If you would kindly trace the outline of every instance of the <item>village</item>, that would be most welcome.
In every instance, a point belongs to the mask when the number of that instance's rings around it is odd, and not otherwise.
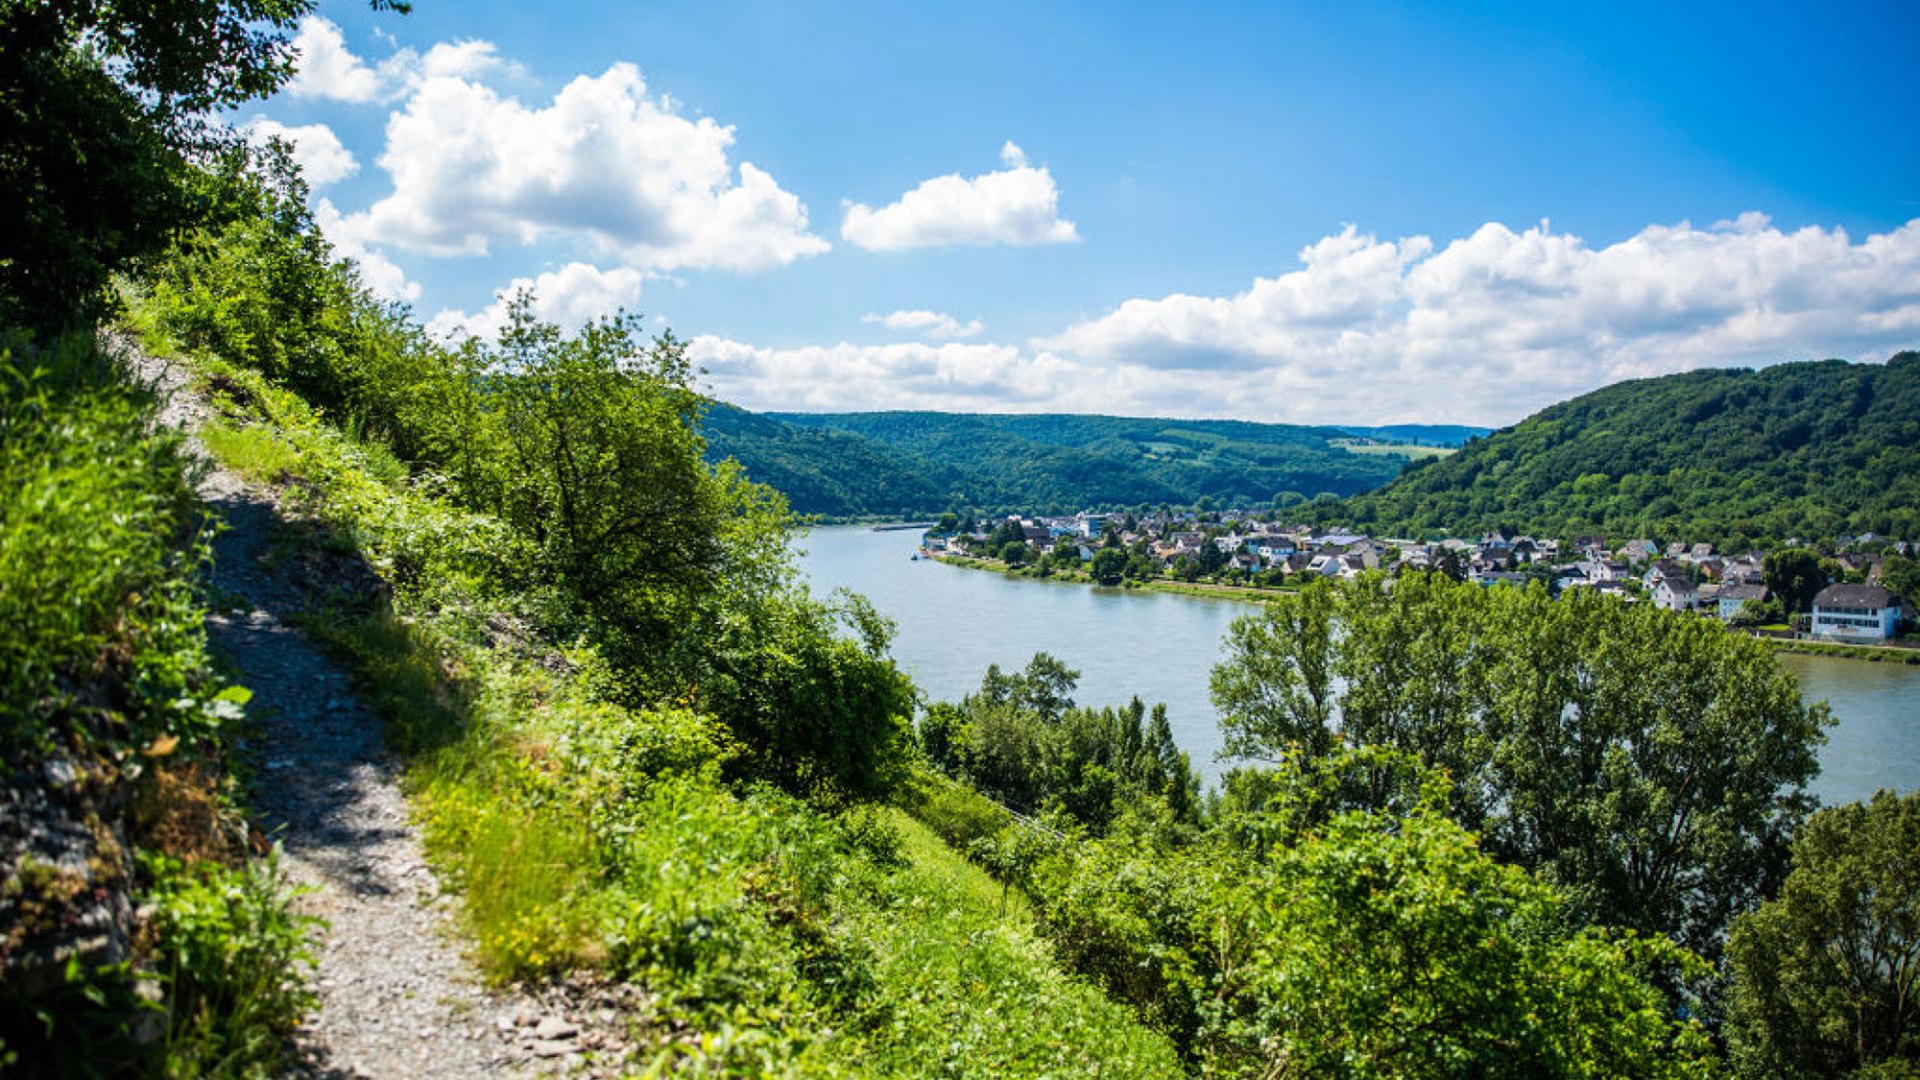
[[[1488,587],[1542,582],[1555,593],[1585,587],[1673,611],[1695,613],[1745,628],[1850,644],[1891,644],[1916,621],[1912,583],[1886,580],[1889,556],[1899,565],[1914,556],[1916,545],[1867,534],[1820,543],[1821,556],[1797,544],[1787,548],[1811,564],[1789,588],[1780,587],[1781,570],[1769,586],[1768,551],[1719,552],[1712,543],[1634,539],[1616,544],[1601,536],[1565,540],[1490,532],[1474,540],[1415,541],[1270,521],[1232,510],[1211,513],[1162,511],[1123,515],[1083,512],[1070,516],[1017,516],[976,520],[950,514],[922,540],[927,557],[987,558],[1043,576],[1078,569],[1103,584],[1161,579],[1242,587],[1275,587],[1317,577],[1351,579],[1370,572],[1438,571]]]

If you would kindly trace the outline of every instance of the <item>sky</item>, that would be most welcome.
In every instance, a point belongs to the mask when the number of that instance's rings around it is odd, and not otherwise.
[[[1871,362],[1920,344],[1920,83],[1909,74],[1920,35],[1920,4],[1122,3],[818,4],[764,0],[548,3],[419,0],[406,16],[325,0],[298,28],[298,74],[281,92],[231,118],[258,137],[287,137],[307,173],[322,229],[380,296],[404,302],[440,337],[494,333],[508,292],[531,288],[540,316],[570,327],[623,308],[685,340],[707,391],[750,409],[1081,412],[1337,424],[1510,424],[1549,404],[1629,377],[1837,356]]]

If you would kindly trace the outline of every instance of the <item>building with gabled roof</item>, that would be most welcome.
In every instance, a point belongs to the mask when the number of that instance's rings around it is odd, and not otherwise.
[[[1875,585],[1838,584],[1826,586],[1814,599],[1809,630],[1814,636],[1846,641],[1882,641],[1894,637],[1900,621],[1900,601],[1889,589]]]

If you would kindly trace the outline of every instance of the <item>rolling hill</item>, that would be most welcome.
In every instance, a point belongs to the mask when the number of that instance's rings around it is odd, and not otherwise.
[[[1520,423],[1471,442],[1448,458],[1410,463],[1400,478],[1378,490],[1314,510],[1318,519],[1389,534],[1468,534],[1498,527],[1540,534],[1709,540],[1732,546],[1870,532],[1899,537],[1920,536],[1920,353],[1905,352],[1882,364],[1830,360],[1782,364],[1760,369],[1710,369],[1617,384],[1547,408]]]
[[[1056,414],[1016,415],[915,412],[754,414],[721,404],[710,411],[704,428],[712,458],[737,458],[751,476],[785,491],[796,510],[831,517],[924,515],[962,506],[988,511],[1066,512],[1086,508],[1156,504],[1191,505],[1204,498],[1219,506],[1259,506],[1364,492],[1393,478],[1408,458],[1397,452],[1356,453],[1342,445],[1356,438],[1437,445],[1485,430],[1452,428],[1391,429],[1312,427],[1232,421],[1195,421]]]

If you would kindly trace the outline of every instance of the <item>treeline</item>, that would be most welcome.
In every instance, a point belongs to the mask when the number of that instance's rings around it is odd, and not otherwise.
[[[1071,513],[1081,509],[1149,505],[1269,506],[1370,490],[1397,475],[1403,459],[1395,456],[1355,454],[1335,444],[1350,436],[1348,430],[1228,421],[1192,421],[1068,415],[1009,415],[902,412],[830,414],[735,414],[720,409],[709,417],[706,430],[714,457],[736,457],[752,477],[782,489],[797,511],[835,516],[925,516],[968,506],[980,512]]]
[[[1551,407],[1512,427],[1472,442],[1446,459],[1409,463],[1406,474],[1379,490],[1313,510],[1314,518],[1391,536],[1470,535],[1497,528],[1539,535],[1710,541],[1727,550],[1870,532],[1899,538],[1920,533],[1920,355],[1906,351],[1884,364],[1853,364],[1838,360],[1781,364],[1757,370],[1704,370],[1617,384]]]
[[[1043,654],[1019,675],[992,673],[977,696],[929,710],[919,726],[925,753],[961,786],[921,788],[919,813],[1034,902],[1060,954],[1171,1035],[1192,1068],[1209,1075],[1499,1076],[1710,1075],[1729,1065],[1740,1076],[1906,1075],[1920,1059],[1920,1010],[1909,996],[1920,851],[1920,795],[1818,811],[1804,787],[1815,774],[1827,708],[1806,705],[1765,646],[1705,621],[1587,594],[1554,601],[1543,588],[1483,590],[1433,573],[1310,585],[1235,623],[1212,686],[1235,767],[1218,793],[1189,808],[1179,787],[1152,789],[1163,773],[1135,768],[1112,800],[1090,800],[1071,745],[1071,674]],[[1042,827],[1012,819],[968,788],[1041,809]],[[1118,747],[1137,740],[1137,708],[1112,741]]]

